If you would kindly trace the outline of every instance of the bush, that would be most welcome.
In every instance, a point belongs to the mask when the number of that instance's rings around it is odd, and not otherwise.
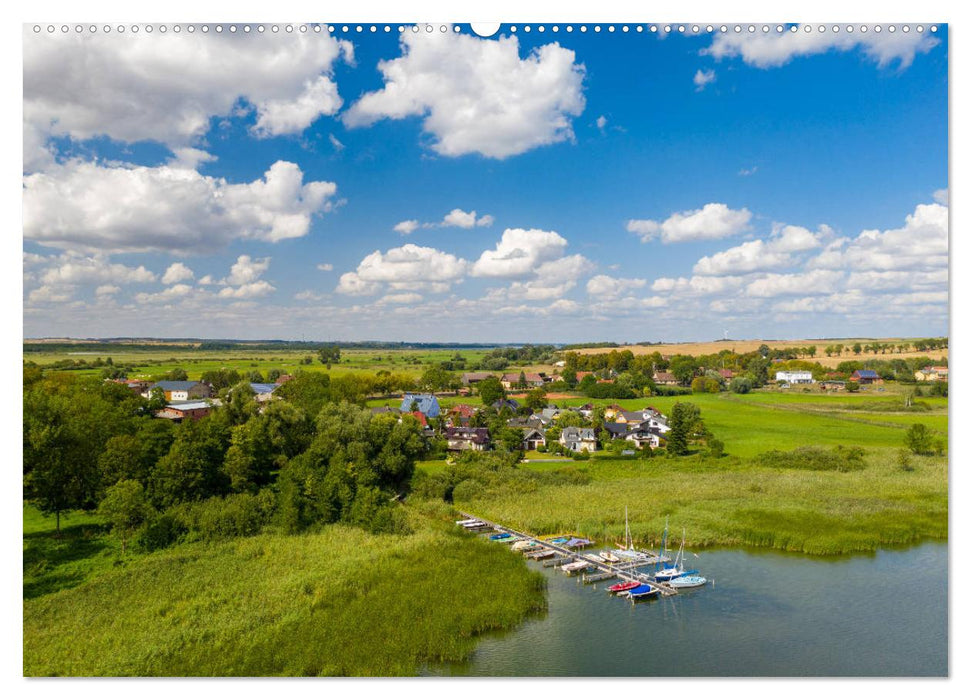
[[[864,449],[857,447],[848,447],[838,446],[830,451],[817,447],[806,446],[787,451],[773,450],[756,456],[756,463],[763,467],[778,469],[799,469],[815,471],[832,471],[843,472],[859,470],[865,468]]]
[[[729,385],[729,390],[734,393],[741,394],[747,394],[753,389],[753,382],[751,378],[744,376],[739,376],[732,379]]]
[[[143,551],[151,552],[168,547],[180,541],[186,534],[188,530],[176,516],[171,513],[166,512],[145,523],[136,535],[135,540],[136,546]]]
[[[585,461],[590,459],[590,453],[586,451],[578,451],[571,456],[574,461]]]
[[[707,441],[708,451],[708,456],[715,458],[721,458],[724,454],[724,442],[715,438],[711,438]]]
[[[185,504],[171,509],[187,531],[189,540],[199,539],[210,541],[258,534],[265,524],[269,522],[275,506],[275,499],[270,489],[264,489],[255,495],[246,493],[235,494],[224,497],[214,497],[197,503]]]

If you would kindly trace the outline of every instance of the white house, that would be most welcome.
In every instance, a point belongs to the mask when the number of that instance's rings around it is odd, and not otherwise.
[[[798,384],[810,384],[814,383],[811,371],[778,371],[776,374],[776,381],[781,383]]]
[[[568,449],[574,452],[586,451],[591,452],[597,451],[598,447],[595,433],[592,428],[587,428],[567,427],[562,430],[559,442]]]

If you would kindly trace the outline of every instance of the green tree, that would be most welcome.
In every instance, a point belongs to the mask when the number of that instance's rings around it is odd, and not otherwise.
[[[669,454],[679,456],[688,454],[688,444],[693,435],[699,430],[700,418],[700,409],[694,404],[683,402],[676,402],[672,408],[669,425],[670,429],[667,435],[667,450]]]
[[[525,403],[526,408],[533,412],[537,412],[547,407],[548,404],[546,391],[542,387],[537,387],[527,392],[524,403]]]
[[[733,378],[729,384],[729,390],[734,393],[741,394],[747,394],[753,389],[753,382],[751,378],[746,376],[738,376]]]
[[[757,352],[762,358],[768,358],[770,351],[769,345],[763,343],[758,347]]]
[[[852,345],[852,352],[857,355],[860,355],[862,351],[862,347],[861,343],[857,342]]]
[[[330,369],[332,364],[336,364],[340,362],[341,356],[341,352],[339,347],[335,345],[321,347],[318,352],[318,357],[319,361]]]
[[[925,424],[919,423],[914,423],[908,430],[905,437],[905,445],[915,454],[928,454],[932,452],[932,436],[930,431]]]
[[[477,384],[477,389],[482,401],[485,406],[490,406],[496,402],[505,398],[506,392],[499,379],[493,376],[483,380]]]
[[[138,527],[151,517],[153,510],[147,498],[142,484],[137,481],[129,479],[120,481],[107,489],[105,496],[98,507],[98,512],[111,526],[113,533],[120,538],[122,547],[121,553],[124,557],[127,542]]]

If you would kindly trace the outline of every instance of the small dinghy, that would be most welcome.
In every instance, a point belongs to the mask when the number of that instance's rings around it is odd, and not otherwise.
[[[492,535],[488,538],[491,540],[498,541],[508,539],[512,537],[512,535],[508,533],[501,533],[499,534]]]
[[[624,581],[610,586],[606,589],[609,593],[624,593],[640,586],[641,584],[636,581]]]
[[[685,589],[701,587],[707,583],[707,579],[701,576],[691,575],[685,575],[669,580],[668,584],[670,587],[678,589]]]
[[[626,592],[627,597],[633,600],[636,599],[641,599],[657,595],[659,593],[659,589],[649,584],[641,584],[634,588],[633,588]]]

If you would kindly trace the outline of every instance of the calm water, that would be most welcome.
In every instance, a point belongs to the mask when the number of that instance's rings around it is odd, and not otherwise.
[[[947,545],[936,543],[905,550],[881,551],[873,555],[820,559],[768,552],[710,551],[688,561],[715,584],[668,598],[634,604],[606,594],[606,587],[615,581],[584,585],[576,578],[530,563],[548,578],[548,614],[530,620],[514,631],[484,638],[469,663],[425,670],[428,675],[533,676],[947,676]]]

